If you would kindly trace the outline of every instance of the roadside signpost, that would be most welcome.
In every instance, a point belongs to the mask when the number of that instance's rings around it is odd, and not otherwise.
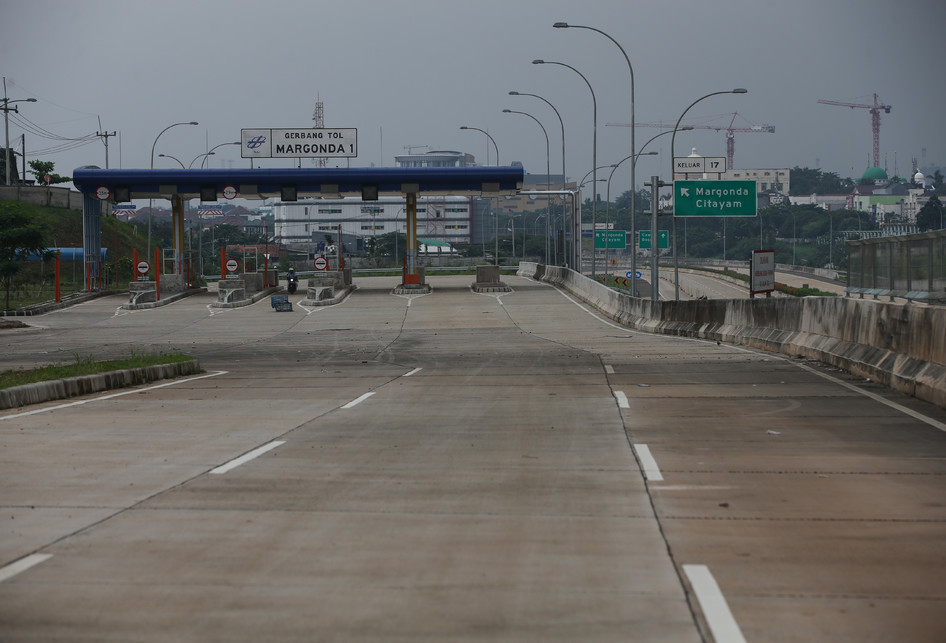
[[[757,217],[757,199],[756,180],[678,180],[673,183],[674,216],[679,217]]]
[[[595,249],[626,249],[626,239],[627,233],[623,230],[596,230],[594,235],[595,243]]]
[[[750,298],[757,294],[766,293],[768,297],[775,289],[775,250],[754,250],[752,253],[750,276]]]
[[[726,157],[699,157],[689,156],[687,157],[674,157],[674,174],[689,174],[722,173],[727,171]]]
[[[652,249],[652,230],[639,230],[639,249]],[[669,230],[658,230],[658,249],[669,249],[669,239],[670,237]]]
[[[357,157],[357,128],[340,128],[330,129],[324,128],[282,129],[258,128],[241,130],[241,157],[246,158],[324,158]]]

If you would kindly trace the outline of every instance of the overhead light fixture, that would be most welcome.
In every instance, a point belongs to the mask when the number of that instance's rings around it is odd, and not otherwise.
[[[361,191],[362,193],[362,201],[377,201],[379,198],[378,189],[378,185],[362,185]]]

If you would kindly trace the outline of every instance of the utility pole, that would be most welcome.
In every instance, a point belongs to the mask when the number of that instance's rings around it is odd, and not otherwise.
[[[106,132],[108,131],[101,132],[97,131],[96,134],[99,137],[104,139],[105,149],[106,153],[105,157],[106,169],[110,168],[109,167],[108,139],[108,138],[117,135],[117,132]]]

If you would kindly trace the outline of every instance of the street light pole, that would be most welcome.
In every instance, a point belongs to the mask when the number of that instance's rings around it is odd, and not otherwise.
[[[4,185],[10,185],[11,180],[10,161],[9,124],[9,112],[12,111],[18,114],[18,107],[10,107],[10,104],[20,102],[37,102],[37,98],[32,98],[11,100],[7,97],[6,84],[6,80],[3,76],[3,83],[4,95],[2,101],[2,109],[4,113],[5,129],[5,181]]]
[[[658,155],[656,151],[651,152],[643,152],[633,155],[629,155],[614,165],[607,181],[606,216],[605,235],[605,251],[606,273],[608,275],[608,264],[610,251],[609,244],[608,226],[610,222],[610,186],[613,175],[619,166],[628,160],[633,158],[632,165],[636,165],[639,156],[646,155]],[[631,249],[635,251],[636,241],[634,241]]]
[[[565,132],[563,119],[558,111],[553,104],[541,96],[534,94],[510,91],[508,95],[518,95],[535,97],[541,100],[547,104],[552,108],[559,120],[561,128],[562,140],[562,189],[564,192],[567,188],[565,142]],[[563,203],[563,227],[565,224],[565,206]],[[557,259],[557,243],[555,254]],[[549,182],[549,189],[551,192],[551,185]],[[551,199],[551,195],[547,198]]]
[[[597,28],[581,25],[572,25],[565,22],[557,22],[553,24],[553,28],[570,28],[585,29],[596,32],[604,36],[610,40],[618,47],[625,59],[629,70],[630,78],[630,118],[631,142],[630,157],[635,157],[635,90],[634,71],[628,56],[626,52],[623,48],[613,37]],[[636,173],[635,163],[632,163],[630,176],[631,186],[631,211],[632,223],[636,212]]]
[[[241,142],[230,142],[226,143],[219,144],[210,149],[206,154],[204,158],[201,163],[201,169],[208,161],[209,155],[214,155],[214,150],[218,149],[219,147],[231,145],[241,145]]]
[[[182,169],[185,169],[185,166],[182,161],[181,161],[177,158],[173,156],[164,154],[159,154],[158,157],[161,158],[161,157],[170,158],[175,161],[179,163]]]
[[[727,94],[743,94],[747,93],[747,89],[743,88],[736,88],[731,90],[712,92],[694,101],[686,108],[678,119],[674,127],[671,139],[671,167],[670,182],[672,187],[674,179],[674,153],[675,135],[683,118],[692,107],[703,100],[716,95]],[[673,246],[674,268],[675,300],[679,300],[679,273],[676,232],[676,219],[674,214],[673,221]],[[656,245],[656,238],[652,242]],[[672,206],[675,212],[675,203]]]
[[[518,114],[527,116],[536,122],[542,130],[546,141],[547,163],[547,181],[548,189],[551,190],[550,177],[550,151],[549,138],[546,129],[539,120],[529,113],[507,109],[503,109],[503,113]],[[548,263],[550,251],[549,240],[549,224],[550,202],[547,198],[546,234],[545,262]]]
[[[492,142],[496,152],[496,166],[500,165],[498,147],[493,137],[486,131],[475,127],[461,126],[460,130],[475,130],[485,134],[488,139]],[[494,238],[495,244],[495,251],[494,260],[497,267],[499,266],[498,245],[498,238],[499,234],[498,223],[498,214],[495,218]]]
[[[553,61],[546,61],[539,59],[535,59],[532,64],[552,64],[562,66],[572,70],[580,76],[585,82],[591,93],[593,104],[593,155],[594,179],[593,183],[597,182],[596,168],[597,162],[597,113],[596,98],[591,84],[583,74],[573,67],[564,63]],[[597,200],[596,185],[594,185],[595,190],[593,193],[593,231],[596,227],[596,204]],[[595,278],[596,272],[596,258],[592,243],[592,278]],[[578,259],[576,263],[580,272],[580,259],[581,255],[580,238],[580,234],[576,240],[579,243],[577,251]],[[580,221],[578,226],[580,232]]]
[[[161,135],[162,135],[171,128],[181,125],[198,125],[199,123],[195,121],[189,122],[180,122],[172,124],[163,129],[156,137],[153,144],[151,154],[151,169],[154,170],[154,154],[157,142]],[[148,259],[150,262],[151,252],[151,245],[152,225],[153,215],[152,200],[149,199],[148,235]],[[156,267],[156,271],[160,268]]]

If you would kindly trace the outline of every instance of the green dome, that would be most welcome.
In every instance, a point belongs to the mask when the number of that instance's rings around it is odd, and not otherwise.
[[[864,173],[861,180],[872,181],[888,181],[888,176],[886,171],[879,167],[869,167]]]

